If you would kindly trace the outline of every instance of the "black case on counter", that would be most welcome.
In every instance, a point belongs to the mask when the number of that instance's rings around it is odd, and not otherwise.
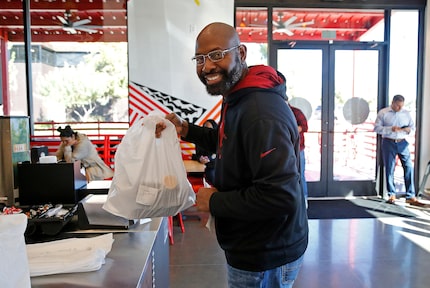
[[[58,162],[60,163],[18,163],[18,170],[19,205],[43,205],[48,203],[55,204],[76,204],[80,201],[79,197],[80,193],[78,191],[85,188],[87,183],[86,178],[81,172],[81,162],[77,161],[73,163]]]
[[[63,209],[67,210],[67,213],[61,216],[47,216],[47,211],[38,215],[28,219],[27,227],[25,232],[25,236],[34,236],[41,235],[54,236],[60,233],[65,225],[66,225],[71,221],[75,214],[77,210],[77,205],[63,205]],[[24,206],[20,207],[23,211],[23,213],[30,214],[30,209],[37,210],[38,206]]]
[[[43,206],[51,204],[51,209],[60,204],[68,212],[61,216],[52,216],[45,213],[38,213],[29,218],[25,236],[37,237],[45,235],[54,236],[60,233],[66,225],[70,222],[77,211],[77,204],[80,200],[80,190],[85,188],[87,183],[86,178],[81,172],[81,162],[77,161],[73,163],[58,162],[60,163],[18,163],[18,188],[19,190],[18,205],[26,214],[31,214],[30,209],[34,211]]]

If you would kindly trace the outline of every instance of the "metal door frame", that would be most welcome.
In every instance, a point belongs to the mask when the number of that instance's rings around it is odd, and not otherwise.
[[[378,89],[377,102],[384,98],[382,96],[386,93],[384,89],[386,81],[384,66],[386,48],[384,43],[354,42],[347,42],[309,41],[294,41],[292,42],[273,42],[270,49],[270,66],[277,68],[277,49],[299,49],[322,50],[322,68],[321,75],[322,79],[321,124],[321,173],[319,182],[308,182],[309,193],[309,197],[334,197],[361,196],[372,196],[377,195],[376,188],[376,178],[378,164],[377,158],[375,153],[375,176],[373,181],[333,181],[333,161],[334,133],[335,85],[334,81],[335,69],[335,51],[340,50],[378,50]],[[377,106],[380,106],[378,102]]]

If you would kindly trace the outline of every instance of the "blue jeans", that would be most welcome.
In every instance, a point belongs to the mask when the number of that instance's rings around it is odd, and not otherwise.
[[[406,190],[406,197],[407,199],[415,197],[415,191],[413,179],[413,168],[412,161],[410,156],[409,147],[409,143],[406,141],[396,143],[390,140],[382,139],[382,155],[385,168],[386,179],[387,185],[387,191],[388,197],[396,195],[394,180],[394,174],[396,163],[396,156],[398,156],[403,168],[404,172],[404,179]]]
[[[305,162],[306,164],[305,154],[304,150],[301,150],[300,153],[300,160],[301,172],[300,170],[301,176],[301,181],[303,189],[303,190],[305,197],[306,202],[307,200],[308,194],[307,183],[305,177]]]
[[[273,269],[260,272],[255,272],[240,270],[233,267],[227,264],[228,274],[228,287],[231,288],[292,288],[295,280],[296,279],[303,261],[304,256],[302,255],[300,258],[294,261]]]

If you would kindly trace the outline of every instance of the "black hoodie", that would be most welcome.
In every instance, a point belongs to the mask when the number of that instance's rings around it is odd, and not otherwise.
[[[238,83],[224,100],[220,125],[217,130],[203,128],[190,124],[188,134],[184,140],[189,141],[213,151],[217,150],[214,185],[219,192],[213,194],[210,200],[210,212],[215,217],[216,233],[219,244],[225,252],[227,261],[232,267],[249,271],[262,271],[275,268],[298,259],[306,251],[308,240],[308,224],[304,197],[300,183],[299,166],[299,135],[295,118],[291,110],[285,101],[285,84],[274,69],[268,66],[251,66],[245,78]]]

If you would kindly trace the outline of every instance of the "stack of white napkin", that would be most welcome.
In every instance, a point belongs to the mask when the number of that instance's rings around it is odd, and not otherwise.
[[[5,288],[14,287],[18,287],[22,288],[31,287],[29,271],[25,246],[25,239],[24,234],[27,224],[27,216],[23,214],[12,214],[10,215],[0,215],[0,287]]]
[[[114,239],[112,233],[102,235],[90,238],[71,238],[62,240],[26,245],[30,273],[30,277],[63,273],[71,273],[93,271],[99,270],[105,262],[105,257],[111,250]]]

